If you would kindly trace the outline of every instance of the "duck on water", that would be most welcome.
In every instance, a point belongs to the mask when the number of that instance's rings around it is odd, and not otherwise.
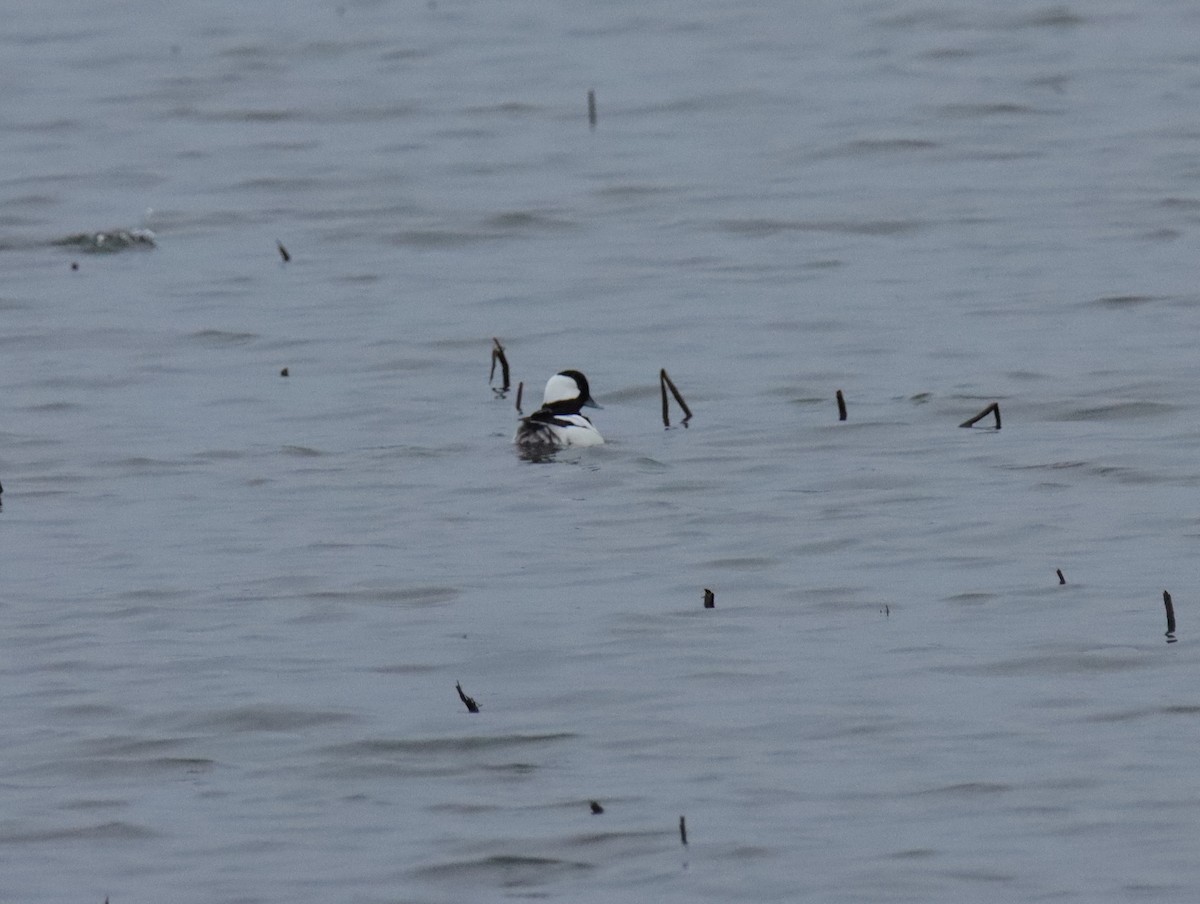
[[[582,407],[601,408],[591,397],[587,378],[578,370],[565,370],[551,377],[546,385],[541,408],[521,420],[513,442],[522,449],[560,449],[572,446],[590,446],[602,444],[604,440],[589,418],[581,413]]]

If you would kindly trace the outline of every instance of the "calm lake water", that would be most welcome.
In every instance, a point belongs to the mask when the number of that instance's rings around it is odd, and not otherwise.
[[[1186,2],[1009,3],[366,0],[196,4],[99,1],[0,4],[0,674],[0,900],[7,902],[376,902],[1193,901],[1200,892],[1200,727],[1197,548],[1200,537],[1200,292],[1195,275],[1200,231],[1200,7]],[[514,454],[515,398],[487,384],[492,336],[504,342],[528,413],[552,372],[573,366],[589,375],[607,445],[534,464]],[[696,416],[663,430],[657,375],[668,369]],[[152,229],[158,246],[94,251],[96,231]],[[1174,595],[1178,644],[1165,639],[1164,588]],[[997,401],[1004,424],[957,425]],[[469,715],[454,683],[482,706]]]

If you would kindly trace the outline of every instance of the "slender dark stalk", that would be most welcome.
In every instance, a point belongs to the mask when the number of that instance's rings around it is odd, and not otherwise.
[[[1057,569],[1056,573],[1058,577],[1060,585],[1064,585],[1067,583],[1061,569]]]
[[[523,381],[518,383],[518,389],[516,399],[516,409],[519,415],[522,413],[522,406],[521,406],[523,390]]]
[[[847,418],[847,411],[844,396],[842,390],[836,390],[836,397],[839,415],[839,421],[845,421]]]
[[[685,819],[681,814],[679,821],[679,828],[682,845],[686,846],[688,843]]]
[[[291,257],[287,250],[281,242],[277,239],[277,247],[280,255],[284,263],[290,262]]]
[[[589,90],[587,95],[588,109],[588,118],[590,127],[593,129],[597,126],[597,112],[595,90]]]
[[[1172,600],[1170,593],[1164,590],[1163,593],[1163,599],[1166,612],[1167,630],[1165,635],[1168,642],[1175,642],[1176,638],[1174,636],[1176,629],[1175,615]]]
[[[456,682],[456,689],[461,700],[467,708],[470,713],[477,713],[481,710],[473,698],[465,694],[460,683]]]
[[[684,412],[685,416],[681,422],[685,426],[693,415],[679,391],[664,369],[660,369],[660,385],[662,388],[664,426],[669,427],[669,423],[667,411],[667,404],[666,389],[669,388],[676,401]]]
[[[704,608],[710,609],[715,608],[715,593],[710,589],[704,589]]]
[[[967,428],[971,427],[980,420],[990,414],[994,414],[995,420],[995,430],[1001,430],[1001,417],[998,403],[992,403],[975,416],[959,425],[960,427]]]
[[[493,338],[494,346],[492,350],[492,363],[489,375],[489,385],[494,378],[496,361],[500,361],[503,384],[501,388],[502,393],[508,391],[510,387],[510,371],[504,348],[497,338]]]
[[[665,429],[670,427],[669,414],[669,407],[666,383],[664,377],[665,371],[660,372],[660,384],[662,413],[662,417]]]

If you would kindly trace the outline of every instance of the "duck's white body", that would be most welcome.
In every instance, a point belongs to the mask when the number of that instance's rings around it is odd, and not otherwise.
[[[524,448],[551,448],[582,447],[603,444],[605,440],[588,418],[579,412],[582,407],[601,407],[592,400],[586,377],[578,371],[568,370],[555,375],[547,382],[541,409],[521,420],[513,442]]]
[[[522,420],[513,441],[518,445],[525,447],[541,447],[564,448],[572,446],[592,446],[604,443],[604,439],[589,419],[582,414],[545,416],[538,412]]]

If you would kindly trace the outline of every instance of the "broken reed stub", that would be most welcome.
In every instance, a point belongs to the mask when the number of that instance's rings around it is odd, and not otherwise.
[[[715,608],[715,593],[710,589],[704,588],[703,602],[704,608],[709,609]]]
[[[480,709],[475,700],[471,697],[465,694],[459,682],[456,682],[455,686],[460,699],[464,704],[470,713],[479,713]]]
[[[491,357],[491,366],[489,374],[489,385],[493,382],[497,360],[501,364],[502,386],[499,392],[507,392],[510,387],[510,371],[504,348],[497,338],[493,338],[493,345]]]
[[[1175,636],[1176,626],[1175,617],[1172,599],[1170,593],[1164,589],[1163,594],[1163,600],[1166,613],[1167,626],[1167,630],[1165,635],[1168,643],[1174,643],[1177,639]]]
[[[600,803],[594,799],[589,802],[591,814],[598,815],[604,813],[604,809]]]
[[[597,124],[597,112],[595,90],[589,90],[587,94],[588,117],[589,125],[593,130]]]
[[[284,366],[280,372],[280,376],[285,378],[289,376],[289,368]]]
[[[685,818],[682,814],[679,820],[679,825],[680,837],[682,845],[686,846],[688,843]]]
[[[995,430],[1001,430],[1001,415],[998,403],[993,402],[974,417],[958,425],[963,428],[969,428],[990,414],[994,414],[995,420]]]
[[[277,248],[283,262],[286,263],[290,262],[291,256],[281,241],[277,240]]]
[[[522,412],[523,381],[518,383],[515,408],[519,415]]]
[[[667,393],[668,388],[685,415],[680,424],[686,428],[688,421],[692,418],[692,413],[683,398],[681,394],[667,373],[665,369],[660,369],[660,385],[662,401],[662,413],[664,428],[670,428],[669,415],[669,407]]]
[[[839,416],[839,421],[847,421],[847,410],[843,392],[841,389],[836,391],[836,398]]]
[[[1061,569],[1056,569],[1056,573],[1059,580],[1059,585],[1064,585],[1067,583]]]

